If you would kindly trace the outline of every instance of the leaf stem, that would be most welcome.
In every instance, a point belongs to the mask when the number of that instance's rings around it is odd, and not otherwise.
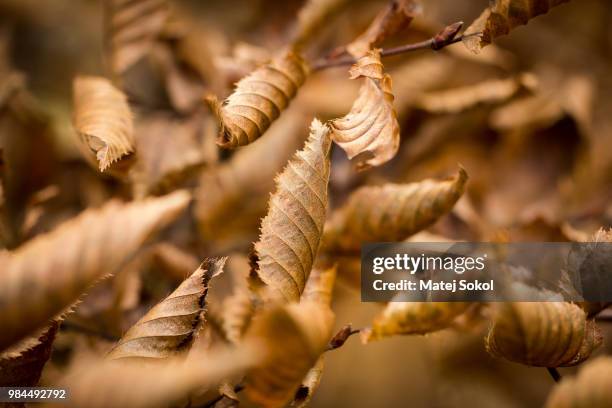
[[[438,33],[432,37],[426,40],[418,42],[385,49],[381,49],[381,57],[387,57],[425,49],[432,49],[436,51],[440,50],[448,46],[461,41],[465,38],[480,35],[480,33],[476,33],[465,35],[457,35],[463,25],[463,22],[456,22],[445,27]],[[316,71],[334,67],[354,64],[357,60],[352,55],[347,55],[340,57],[327,57],[320,59],[312,64],[312,70]]]

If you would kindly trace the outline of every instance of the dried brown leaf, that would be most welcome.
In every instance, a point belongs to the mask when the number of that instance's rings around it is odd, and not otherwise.
[[[391,77],[384,73],[384,69],[380,59],[380,50],[375,50],[367,53],[364,57],[360,58],[350,71],[352,79],[363,78],[363,84],[359,91],[359,95],[348,114],[343,117],[330,122],[332,129],[332,139],[345,150],[350,160],[354,159],[358,168],[362,169],[383,164],[394,157],[399,147],[400,137],[400,130],[396,112],[393,106],[393,99]]]
[[[327,210],[327,190],[330,172],[330,147],[329,128],[316,119],[311,123],[310,135],[303,149],[298,151],[281,174],[276,179],[277,189],[270,199],[268,215],[262,220],[260,240],[254,246],[256,257],[256,266],[252,272],[271,290],[271,296],[288,301],[297,301],[302,293],[318,252]]]
[[[274,307],[255,318],[251,327],[245,336],[246,341],[263,341],[262,350],[265,356],[263,362],[247,373],[245,391],[248,398],[252,401],[264,407],[282,407],[293,398],[304,377],[317,361],[324,350],[330,338],[334,317],[329,307],[313,302],[305,302],[298,304],[291,304],[281,307]]]
[[[326,268],[315,266],[312,271],[309,277],[302,295],[300,301],[305,302],[314,302],[324,305],[331,306],[333,290],[336,278],[336,265]]]
[[[44,366],[51,354],[52,347],[59,324],[58,320],[53,320],[51,324],[40,332],[24,339],[15,344],[0,354],[0,387],[31,387],[37,385],[41,375]]]
[[[208,259],[172,293],[149,311],[125,333],[117,344],[106,357],[111,360],[131,358],[154,359],[162,359],[184,352],[190,348],[194,338],[200,327],[202,315],[206,307],[206,297],[211,279],[223,272],[224,258],[218,259]]]
[[[90,209],[47,234],[38,236],[13,252],[0,256],[0,298],[0,325],[5,331],[0,341],[0,351],[37,329],[75,302],[89,286],[104,276],[114,273],[125,264],[151,235],[174,220],[189,202],[189,195],[182,191],[161,198],[129,203],[111,202],[100,209]]]
[[[261,136],[288,106],[304,82],[308,74],[308,67],[300,55],[290,52],[286,52],[256,70],[238,82],[234,91],[222,104],[214,97],[208,97],[207,100],[219,123],[220,128],[218,140],[219,145],[226,148],[232,148],[249,144]]]
[[[255,312],[255,307],[252,295],[245,286],[244,288],[237,288],[234,293],[223,302],[223,312],[222,327],[226,338],[233,344],[238,344],[251,323],[252,318]]]
[[[290,406],[294,407],[303,408],[309,405],[315,390],[317,389],[320,383],[324,366],[324,358],[320,357],[315,365],[309,370],[295,394],[294,398]]]
[[[468,35],[463,41],[467,48],[472,52],[477,53],[484,47],[489,44],[496,38],[505,35],[518,26],[527,24],[532,19],[539,15],[547,13],[549,9],[569,1],[570,0],[494,0],[491,4],[465,31],[465,35]],[[468,36],[469,34],[483,33],[479,36]]]
[[[607,407],[612,405],[612,389],[610,386],[612,379],[612,357],[606,356],[601,356],[585,364],[574,377],[566,377],[558,384],[553,389],[549,395],[544,408],[584,408]]]
[[[95,359],[81,359],[56,386],[70,389],[70,397],[65,402],[68,407],[113,408],[158,408],[172,406],[188,397],[192,392],[217,385],[227,377],[239,374],[259,361],[260,353],[250,345],[246,344],[236,349],[213,349],[205,353],[201,352],[195,353],[187,359],[176,357],[150,364],[143,364]]]
[[[527,365],[550,367],[569,366],[577,364],[588,358],[594,349],[601,344],[601,334],[593,321],[587,320],[586,314],[577,305],[561,302],[519,302],[517,303],[498,303],[498,312],[494,319],[493,324],[485,340],[486,349],[492,355]]]
[[[108,56],[112,72],[120,75],[147,54],[166,23],[169,15],[168,4],[167,0],[105,0],[106,12],[105,16]]]
[[[378,14],[364,33],[363,33],[346,47],[348,52],[356,58],[359,58],[365,55],[372,49],[382,44],[386,39],[391,37],[407,27],[416,16],[422,12],[422,8],[420,4],[413,0],[392,0]]]
[[[98,163],[100,171],[104,171],[114,162],[134,152],[134,141],[133,118],[125,95],[111,84],[109,80],[99,77],[92,77],[82,76],[75,79],[73,85],[74,119],[74,125],[78,135],[79,146],[88,159]]]
[[[537,79],[533,74],[525,73],[512,78],[487,80],[473,85],[446,90],[423,94],[417,99],[416,104],[420,108],[433,113],[457,113],[481,104],[493,104],[503,102],[509,99],[524,89],[529,90],[533,90],[537,85]]]
[[[345,205],[334,212],[325,229],[322,250],[329,253],[340,252],[354,252],[359,250],[362,242],[397,241],[405,239],[434,223],[437,219],[449,212],[463,193],[468,176],[464,169],[460,168],[459,173],[453,178],[445,181],[429,180],[406,184],[386,184],[382,186],[368,186],[360,188],[351,195]]]
[[[362,331],[362,339],[365,343],[396,335],[419,334],[425,334],[446,328],[451,325],[455,318],[464,313],[469,307],[471,303],[461,302],[390,302],[381,314],[375,318],[371,328],[366,330]]]

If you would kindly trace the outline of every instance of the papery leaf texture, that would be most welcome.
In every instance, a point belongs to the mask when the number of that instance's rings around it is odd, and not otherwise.
[[[399,149],[400,131],[397,115],[393,106],[392,81],[390,76],[384,72],[383,66],[380,60],[380,50],[372,50],[357,61],[350,71],[352,79],[362,79],[363,83],[359,91],[358,97],[353,104],[350,112],[346,116],[329,122],[332,129],[332,140],[345,150],[349,159],[354,159],[358,168],[362,169],[383,164],[393,158]]]
[[[298,301],[303,290],[318,252],[327,210],[327,193],[330,171],[330,147],[329,128],[316,119],[311,124],[310,135],[303,149],[297,152],[276,180],[277,189],[270,199],[268,214],[262,221],[260,238],[254,245],[256,260],[252,275],[256,275],[272,292],[273,296],[289,301]]]

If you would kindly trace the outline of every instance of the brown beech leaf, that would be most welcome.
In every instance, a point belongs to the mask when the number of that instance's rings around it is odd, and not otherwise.
[[[471,304],[466,302],[390,302],[381,314],[375,318],[371,328],[361,332],[362,338],[364,343],[396,335],[421,334],[425,334],[446,328],[451,325],[455,318],[464,313]]]
[[[206,297],[211,279],[223,272],[225,258],[208,259],[171,294],[155,306],[127,331],[107,356],[108,359],[142,358],[147,359],[163,359],[184,352],[190,348],[194,338],[200,327],[202,315],[206,307]]]
[[[266,136],[239,150],[228,160],[219,165],[206,169],[202,174],[196,194],[195,212],[200,232],[205,238],[218,240],[229,237],[234,241],[239,233],[250,235],[256,233],[260,220],[267,213],[267,197],[274,188],[274,176],[281,171],[293,154],[303,146],[308,133],[304,128],[307,122],[305,116],[290,108],[267,133]],[[254,239],[247,236],[247,243]]]
[[[256,264],[251,272],[252,278],[256,276],[271,290],[270,295],[289,301],[298,301],[303,290],[318,252],[327,210],[327,190],[330,172],[330,147],[329,128],[315,118],[311,124],[310,135],[303,149],[297,152],[276,180],[277,190],[270,198],[268,215],[262,220],[260,239],[254,246]]]
[[[560,384],[556,385],[549,395],[544,408],[602,408],[612,406],[612,388],[610,384],[612,380],[612,357],[606,356],[602,356],[586,363],[581,367],[576,376],[570,377],[564,377]]]
[[[485,340],[485,345],[488,352],[494,356],[501,357],[511,361],[533,366],[555,367],[575,365],[587,359],[595,348],[601,344],[601,334],[593,321],[587,319],[585,312],[576,305],[563,302],[518,302],[516,303],[499,303],[497,313],[494,319],[493,324]]]
[[[443,181],[429,180],[406,184],[387,184],[380,186],[365,186],[354,192],[343,207],[335,211],[326,226],[323,241],[322,250],[329,253],[340,252],[352,253],[359,250],[362,242],[397,241],[405,239],[434,223],[440,217],[449,212],[463,193],[468,176],[464,169],[460,168],[458,174],[451,179]]]
[[[308,372],[296,392],[293,400],[290,406],[301,408],[308,406],[315,390],[317,389],[320,383],[324,366],[324,361],[323,357],[320,357],[315,365]]]
[[[255,308],[253,298],[251,292],[246,287],[236,288],[234,293],[223,301],[223,312],[222,327],[226,338],[233,344],[238,344],[251,323],[252,318],[255,312]]]
[[[116,74],[122,74],[131,66],[147,54],[166,23],[169,15],[167,0],[105,0],[106,43],[111,70]]]
[[[356,58],[359,58],[367,54],[371,49],[380,45],[387,39],[391,37],[407,27],[416,16],[422,12],[422,8],[420,4],[413,0],[392,0],[378,14],[364,33],[363,33],[346,47],[348,52]]]
[[[294,50],[300,50],[327,24],[329,24],[330,19],[346,5],[350,2],[347,0],[307,0],[299,11],[295,28],[292,34],[291,45]]]
[[[250,345],[246,344],[237,349],[215,349],[190,354],[189,358],[174,357],[149,364],[140,364],[136,362],[115,361],[90,358],[82,358],[71,368],[66,376],[56,385],[70,389],[70,397],[65,402],[65,406],[79,408],[83,407],[98,408],[152,408],[173,406],[189,397],[192,392],[217,385],[227,377],[238,375],[259,361],[261,354]]]
[[[512,78],[487,80],[473,85],[423,94],[417,99],[416,104],[418,107],[432,113],[457,113],[481,104],[493,104],[503,102],[511,98],[522,90],[533,90],[537,85],[537,79],[533,74],[525,73]]]
[[[218,121],[220,129],[217,143],[224,148],[233,148],[251,143],[262,135],[287,107],[295,96],[307,77],[309,68],[300,55],[292,52],[286,52],[256,70],[238,82],[234,91],[222,104],[213,96],[207,97],[207,101]]]
[[[359,91],[359,95],[348,114],[343,117],[330,122],[332,129],[332,139],[345,150],[350,160],[354,158],[358,168],[362,169],[383,164],[394,157],[399,147],[400,131],[397,115],[393,107],[393,99],[391,77],[385,73],[380,58],[380,50],[374,50],[359,59],[350,71],[351,79],[363,78],[363,84]]]
[[[43,368],[51,354],[52,346],[59,324],[59,320],[53,320],[50,325],[35,335],[25,338],[4,351],[0,355],[0,387],[31,387],[37,385]]]
[[[99,77],[92,77],[82,76],[75,79],[73,85],[74,119],[74,126],[78,134],[79,146],[87,158],[91,158],[93,152],[94,159],[99,165],[100,171],[104,171],[114,162],[129,154],[134,152],[134,141],[133,118],[125,95],[111,84],[109,80]]]
[[[302,295],[300,301],[305,302],[314,302],[324,305],[331,306],[332,295],[337,273],[337,267],[335,266],[324,268],[317,265],[313,268],[309,277]]]
[[[153,233],[167,225],[179,215],[189,202],[189,195],[182,191],[160,198],[128,203],[112,201],[100,209],[91,209],[64,223],[48,234],[40,235],[12,252],[0,257],[0,300],[0,325],[5,331],[0,340],[0,351],[37,329],[71,305],[96,281],[120,269]]]
[[[263,342],[260,353],[264,354],[263,361],[247,373],[245,393],[250,400],[264,407],[282,407],[293,398],[304,377],[317,361],[324,350],[330,338],[334,317],[329,307],[315,302],[308,301],[297,304],[294,303],[280,307],[274,307],[264,312],[256,317],[245,337],[245,341],[256,341]]]
[[[569,1],[570,0],[493,0],[490,5],[465,31],[464,35],[468,36],[462,41],[471,52],[478,53],[484,47],[489,44],[496,38],[507,34],[513,29],[518,26],[527,24],[532,19],[539,15],[547,13],[549,9]],[[483,33],[479,36],[475,35],[469,37],[469,34]]]

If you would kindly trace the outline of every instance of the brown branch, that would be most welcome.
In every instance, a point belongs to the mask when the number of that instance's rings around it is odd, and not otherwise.
[[[432,49],[436,51],[440,50],[450,45],[461,41],[465,38],[473,36],[480,35],[480,33],[476,33],[467,35],[457,35],[463,26],[463,22],[456,22],[445,27],[438,33],[429,39],[415,43],[398,46],[381,50],[381,57],[385,57],[403,54],[409,52],[427,49]],[[355,64],[356,60],[353,56],[348,55],[341,57],[326,57],[314,62],[311,67],[313,71],[321,70],[333,67]]]

